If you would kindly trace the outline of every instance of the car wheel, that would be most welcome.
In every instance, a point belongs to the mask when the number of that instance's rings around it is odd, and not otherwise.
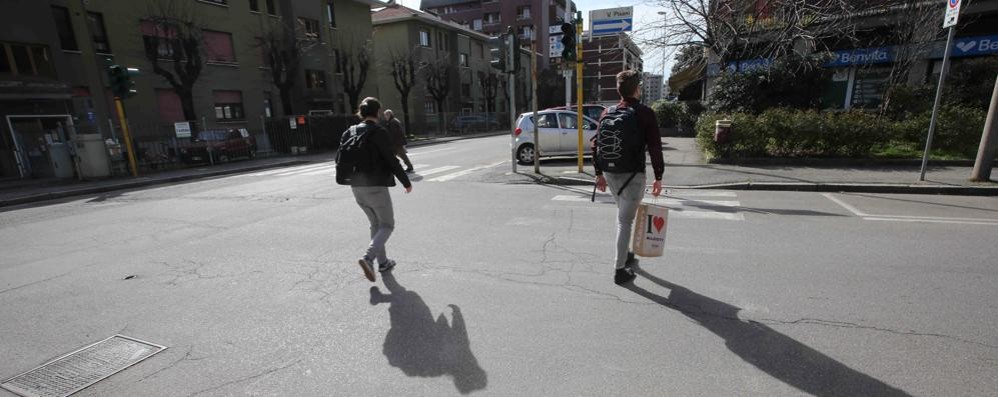
[[[534,148],[532,144],[524,144],[518,148],[516,155],[517,160],[519,164],[524,165],[532,164],[534,161],[535,152]]]

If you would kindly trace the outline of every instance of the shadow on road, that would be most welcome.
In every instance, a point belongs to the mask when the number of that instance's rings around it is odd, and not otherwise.
[[[391,365],[400,369],[408,376],[429,377],[452,376],[455,386],[460,393],[467,394],[477,390],[485,389],[487,385],[487,374],[478,363],[471,350],[465,322],[459,307],[455,305],[449,305],[452,311],[452,321],[449,326],[446,318],[442,312],[435,321],[429,308],[418,294],[401,286],[390,272],[385,272],[382,278],[390,294],[384,294],[376,287],[371,288],[371,304],[390,303],[389,311],[391,327],[387,334],[383,348],[383,352]]]
[[[773,377],[806,393],[817,396],[911,396],[903,391],[851,368],[761,323],[737,319],[737,314],[740,308],[703,296],[638,269],[637,274],[671,291],[667,299],[632,284],[624,286],[633,292],[661,305],[678,311],[725,340],[726,346],[743,360]]]

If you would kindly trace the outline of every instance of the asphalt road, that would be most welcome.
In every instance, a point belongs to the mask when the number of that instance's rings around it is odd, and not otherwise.
[[[79,393],[84,396],[291,395],[658,395],[984,396],[998,391],[998,243],[998,198],[981,197],[843,194],[732,191],[672,191],[658,202],[671,208],[665,257],[641,259],[642,276],[629,288],[612,284],[613,207],[604,194],[591,204],[589,188],[495,183],[492,176],[510,172],[508,137],[491,137],[416,148],[411,152],[419,174],[412,194],[393,189],[397,226],[387,249],[399,267],[373,284],[364,279],[356,262],[366,244],[367,225],[348,188],[333,184],[332,164],[314,164],[4,209],[0,216],[0,380],[12,377],[68,352],[118,333],[168,346],[166,350]]]

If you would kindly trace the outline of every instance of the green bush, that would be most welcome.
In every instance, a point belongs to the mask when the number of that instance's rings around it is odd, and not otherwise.
[[[971,107],[948,105],[940,108],[932,145],[933,149],[965,156],[969,158],[973,157],[977,151],[987,112],[981,109]],[[931,110],[927,110],[906,119],[895,122],[893,126],[893,134],[898,142],[905,143],[924,148],[925,143],[931,118]]]
[[[660,100],[653,103],[651,107],[655,113],[659,128],[672,128],[678,125],[681,110],[681,104],[677,102],[672,102],[664,100]]]
[[[872,113],[862,111],[828,112],[774,108],[757,115],[745,113],[724,114],[712,113],[704,114],[697,124],[697,142],[709,158],[782,157],[858,157],[868,156],[876,149],[891,142],[898,131]],[[729,142],[723,146],[713,142],[715,122],[721,119],[732,120],[732,131]]]
[[[772,63],[769,68],[720,74],[709,97],[709,107],[712,111],[728,113],[747,113],[758,114],[773,107],[785,107],[797,109],[807,109],[818,108],[820,104],[820,95],[829,77],[830,71],[820,67],[821,62],[811,59],[796,59],[792,57],[786,57]]]

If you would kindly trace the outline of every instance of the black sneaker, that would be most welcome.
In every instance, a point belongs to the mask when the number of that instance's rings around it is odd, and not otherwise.
[[[622,269],[617,269],[615,275],[614,279],[615,283],[619,285],[627,283],[633,281],[636,277],[634,272],[630,267],[626,267]]]
[[[365,276],[369,281],[374,282],[376,281],[376,276],[373,270],[373,267],[370,261],[365,258],[361,258],[357,261],[361,267],[363,271]]]
[[[379,268],[378,271],[382,273],[389,271],[390,271],[395,267],[396,263],[394,260],[388,260],[387,262],[379,264]]]
[[[414,171],[415,170],[411,167],[410,167],[404,170],[406,171],[404,172],[409,173],[413,173]]]

